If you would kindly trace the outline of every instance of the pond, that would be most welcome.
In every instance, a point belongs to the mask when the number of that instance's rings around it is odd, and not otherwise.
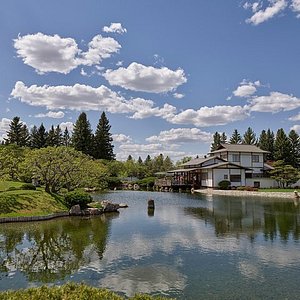
[[[82,218],[78,217],[57,219],[50,221],[28,223],[0,224],[0,290],[25,288],[45,284],[62,284],[68,281],[83,282],[98,287],[105,287],[128,297],[139,292],[173,297],[179,299],[236,299],[247,298],[294,299],[299,298],[300,262],[300,210],[298,204],[291,201],[283,202],[278,199],[270,199],[229,197],[168,193],[115,191],[110,193],[94,195],[95,200],[110,200],[117,203],[123,202],[128,203],[129,207],[121,210],[119,214],[108,214],[91,218]],[[155,212],[147,211],[147,201],[150,197],[155,200]]]

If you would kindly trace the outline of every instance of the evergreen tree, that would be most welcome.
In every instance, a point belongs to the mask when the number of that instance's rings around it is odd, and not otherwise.
[[[94,141],[94,154],[93,156],[97,159],[99,159],[114,160],[115,158],[113,151],[114,146],[112,144],[113,139],[112,139],[110,131],[111,127],[107,118],[105,112],[103,112],[99,120],[95,134]]]
[[[290,155],[287,162],[295,168],[299,168],[300,164],[300,141],[299,136],[296,132],[295,130],[290,130],[288,138],[290,143],[291,151]]]
[[[42,148],[47,146],[47,138],[48,134],[43,124],[43,122],[38,129],[35,125],[32,129],[31,132],[30,140],[30,144],[32,148]]]
[[[149,156],[151,155],[147,155],[146,160],[145,158],[144,164],[149,167],[151,165],[152,161],[151,157]]]
[[[130,154],[127,159],[127,161],[133,161],[133,158]]]
[[[74,128],[72,138],[72,144],[75,149],[89,155],[92,155],[93,151],[93,137],[91,127],[89,121],[88,122],[86,113],[82,112],[79,116],[74,126]]]
[[[174,166],[172,160],[168,157],[170,156],[166,156],[165,160],[164,158],[163,167],[163,171],[167,171],[172,169]]]
[[[252,145],[256,144],[257,140],[256,142],[256,135],[252,129],[253,128],[248,127],[247,131],[244,134],[242,143],[245,144]]]
[[[265,149],[271,153],[267,154],[266,158],[269,160],[274,160],[274,151],[275,137],[273,131],[272,132],[269,128],[267,131],[267,149]]]
[[[27,146],[29,142],[29,134],[27,126],[21,122],[19,117],[15,116],[17,117],[14,117],[9,126],[9,130],[7,132],[7,137],[5,140],[6,144],[15,144],[19,146]]]
[[[223,144],[227,143],[227,137],[225,133],[224,131],[220,137],[220,143]]]
[[[211,149],[209,150],[213,151],[218,150],[216,149],[220,146],[221,142],[221,136],[218,132],[214,132],[216,133],[213,136],[213,143],[211,145]]]
[[[69,132],[67,127],[66,127],[63,134],[62,139],[62,144],[67,147],[70,146],[71,142],[71,140]]]
[[[48,132],[47,139],[47,146],[57,146],[56,141],[55,130],[53,124]]]
[[[138,161],[137,161],[139,165],[143,165],[143,162],[141,157],[139,155]]]
[[[62,131],[59,125],[57,125],[55,129],[55,140],[56,146],[60,146],[63,145],[63,138]]]
[[[291,153],[291,145],[287,136],[283,129],[281,128],[282,129],[278,129],[275,140],[274,147],[274,158],[276,161],[281,160],[285,162],[283,163],[289,163],[289,157]]]
[[[241,136],[238,132],[237,129],[234,129],[234,130],[231,137],[229,141],[230,144],[241,144],[242,142]]]

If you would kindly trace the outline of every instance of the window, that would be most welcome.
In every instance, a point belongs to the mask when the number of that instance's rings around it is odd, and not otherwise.
[[[240,154],[232,154],[232,162],[240,162]]]
[[[224,180],[228,180],[228,175],[224,175]]]
[[[258,181],[254,181],[254,188],[260,188],[260,182]]]
[[[201,176],[201,180],[207,180],[208,178],[208,173],[202,173]]]
[[[230,181],[233,182],[241,182],[241,175],[230,175]]]
[[[259,155],[252,155],[252,162],[257,163],[259,162]]]

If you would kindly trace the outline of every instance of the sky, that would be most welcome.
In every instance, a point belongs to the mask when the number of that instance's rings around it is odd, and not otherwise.
[[[71,130],[81,112],[85,111],[94,131],[101,114],[104,110],[110,122],[116,158],[124,161],[130,154],[135,158],[162,154],[170,156],[174,162],[186,156],[200,156],[208,153],[214,132],[225,132],[229,138],[235,128],[243,135],[249,126],[259,135],[262,130],[269,128],[275,132],[281,127],[287,132],[293,129],[300,133],[300,0],[258,0],[254,1],[214,0],[105,0],[54,0],[50,1],[28,0],[2,0],[0,8],[0,139],[4,138],[12,118],[18,115],[29,128],[43,123],[48,130],[52,124]]]

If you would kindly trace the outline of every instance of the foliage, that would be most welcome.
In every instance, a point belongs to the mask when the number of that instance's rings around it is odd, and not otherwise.
[[[156,179],[156,177],[147,177],[145,178],[144,178],[140,180],[139,180],[136,182],[140,187],[144,189],[148,187],[153,187]]]
[[[105,112],[103,112],[99,120],[96,131],[95,130],[94,143],[93,147],[94,145],[93,157],[97,159],[99,159],[114,160],[115,158],[113,151],[114,146],[112,144],[113,139],[112,139],[110,131],[111,127],[107,118]]]
[[[230,181],[226,180],[223,180],[219,182],[218,185],[221,190],[227,190],[229,189],[231,184]]]
[[[253,145],[256,144],[256,135],[251,127],[248,127],[247,131],[244,134],[242,143],[245,144]]]
[[[26,183],[22,185],[21,188],[23,190],[36,190],[36,188],[33,184],[29,183]]]
[[[38,128],[35,126],[33,127],[31,131],[30,144],[31,148],[42,148],[47,146],[47,141],[48,133],[45,128],[43,124],[43,122]]]
[[[299,168],[300,164],[300,144],[299,135],[294,131],[296,130],[291,130],[289,133],[288,137],[290,145],[290,151],[291,151],[289,156],[287,159],[287,160],[291,166],[292,165],[295,168]]]
[[[258,188],[253,187],[249,186],[239,186],[235,189],[237,190],[244,191],[258,191]]]
[[[7,137],[5,140],[6,144],[14,144],[20,146],[27,146],[29,141],[29,134],[27,126],[21,122],[20,123],[20,118],[16,116],[17,117],[14,117],[10,123],[9,128],[7,132]]]
[[[277,131],[277,132],[274,144],[274,158],[276,161],[281,160],[282,160],[286,163],[289,163],[289,158],[291,151],[291,146],[289,142],[289,140],[286,134],[282,128]]]
[[[242,140],[241,135],[239,134],[237,129],[234,129],[234,130],[231,137],[230,138],[229,143],[232,144],[241,144]]]
[[[108,290],[104,289],[100,289],[82,284],[68,283],[62,286],[54,286],[50,287],[46,286],[42,286],[37,288],[31,288],[23,290],[0,292],[0,298],[4,300],[29,300],[52,299],[79,300],[83,300],[87,299],[94,300],[123,300],[126,299]],[[154,297],[140,294],[128,299],[135,300],[153,300],[151,299],[161,300],[168,299],[163,297]]]
[[[286,165],[283,160],[278,160],[280,161],[277,161],[273,164],[274,170],[269,171],[270,174],[272,179],[276,180],[281,188],[285,188],[297,182],[300,177],[299,171],[295,168],[290,165]]]
[[[93,139],[91,127],[90,122],[88,121],[86,113],[82,112],[79,116],[75,124],[74,123],[74,128],[72,138],[72,144],[75,149],[75,150],[83,152],[85,154],[91,155],[93,151]]]
[[[221,135],[217,132],[215,132],[213,136],[213,142],[212,142],[210,150],[213,151],[217,150],[217,149],[221,144]]]
[[[66,206],[69,208],[70,208],[75,205],[80,205],[81,209],[82,209],[86,208],[88,203],[92,202],[92,197],[88,194],[84,192],[78,191],[71,191],[73,192],[68,192],[64,197]]]

